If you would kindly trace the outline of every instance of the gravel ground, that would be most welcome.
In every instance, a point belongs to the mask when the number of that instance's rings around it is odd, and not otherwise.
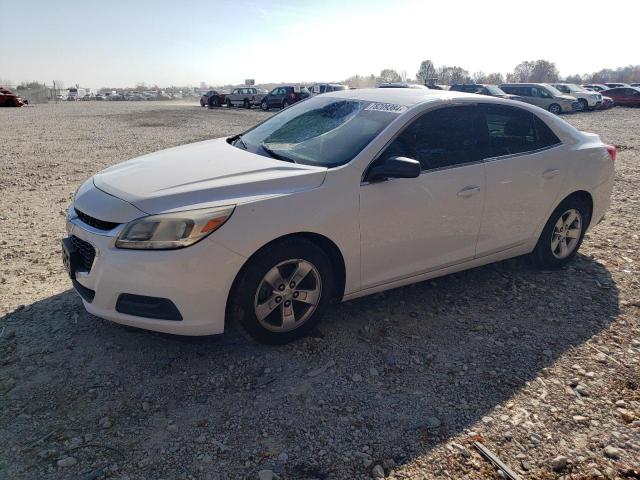
[[[524,479],[640,478],[640,308],[638,230],[640,214],[640,109],[617,109],[563,117],[581,129],[595,132],[619,149],[613,204],[605,220],[589,234],[576,261],[567,269],[555,272],[534,271],[520,258],[352,301],[332,308],[312,337],[284,347],[257,346],[231,330],[221,337],[182,338],[125,328],[87,314],[62,271],[58,241],[64,234],[64,213],[76,187],[95,171],[137,155],[184,143],[238,132],[268,116],[260,111],[202,109],[188,104],[142,103],[45,104],[23,109],[0,109],[0,376],[0,479],[363,479],[504,478],[471,445],[480,440]]]

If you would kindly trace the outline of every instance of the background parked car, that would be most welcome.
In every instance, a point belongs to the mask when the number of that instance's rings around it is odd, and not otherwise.
[[[640,83],[631,83],[630,86],[635,87],[640,87]]]
[[[402,88],[423,89],[428,89],[424,85],[407,83],[405,82],[395,82],[391,83],[383,83],[378,85],[377,88]]]
[[[333,83],[323,83],[319,84],[315,84],[307,88],[310,92],[311,96],[315,96],[316,95],[330,92],[335,91],[347,90],[348,88],[346,85]]]
[[[285,108],[292,104],[310,97],[310,92],[305,86],[295,86],[289,85],[287,86],[281,86],[275,88],[262,99],[261,104],[261,109],[266,111],[273,107],[280,108]]]
[[[631,86],[629,84],[625,83],[605,83],[605,85],[609,88],[627,87]]]
[[[260,104],[265,95],[259,93],[257,88],[253,87],[243,87],[234,89],[230,94],[225,96],[225,102],[227,107],[236,106],[242,106],[245,108],[250,108],[255,105],[256,106]]]
[[[598,107],[602,102],[602,96],[600,93],[589,91],[579,85],[566,83],[555,83],[551,85],[561,92],[572,96],[576,97],[581,105],[581,110],[592,110]]]
[[[603,84],[588,84],[586,85],[582,85],[583,88],[594,91],[601,92],[610,88]]]
[[[548,84],[524,83],[518,83],[516,84],[501,84],[500,88],[507,93],[520,96],[521,100],[545,109],[555,114],[570,112],[580,110],[581,106],[575,97],[564,94]]]
[[[599,107],[596,109],[601,110],[605,110],[611,108],[615,106],[615,102],[614,101],[611,97],[605,96],[603,94],[603,100]]]
[[[506,93],[496,85],[486,84],[454,84],[448,89],[452,91],[459,91],[461,92],[478,94],[516,100],[520,100],[519,96]]]
[[[606,91],[606,95],[611,98],[612,98],[616,105],[621,106],[640,106],[640,88],[636,87],[620,87],[618,88],[613,88]]]
[[[203,107],[207,106],[212,107],[218,107],[222,105],[225,101],[225,94],[217,90],[210,90],[201,96],[200,101],[200,105]]]

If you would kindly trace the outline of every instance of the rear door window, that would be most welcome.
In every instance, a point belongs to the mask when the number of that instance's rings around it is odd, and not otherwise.
[[[482,105],[481,107],[486,123],[488,134],[488,143],[487,154],[489,158],[528,152],[547,147],[560,143],[557,137],[544,122],[529,111],[514,107],[499,105]]]

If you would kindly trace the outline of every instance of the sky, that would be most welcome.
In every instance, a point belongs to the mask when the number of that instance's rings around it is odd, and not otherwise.
[[[91,0],[56,2],[45,0],[0,0],[3,17],[0,28],[0,82],[40,81],[49,84],[54,80],[89,88],[133,86],[142,82],[166,86],[242,84],[249,77],[260,83],[319,81],[340,81],[354,74],[369,75],[390,67],[413,78],[422,60],[431,59],[435,65],[461,66],[470,72],[508,72],[523,60],[547,59],[555,62],[562,76],[640,63],[637,22],[640,17],[640,0],[618,0],[609,8],[600,8],[588,0],[471,1],[367,0],[292,1],[288,0],[215,1],[169,0]],[[16,21],[8,22],[9,12],[15,14]]]

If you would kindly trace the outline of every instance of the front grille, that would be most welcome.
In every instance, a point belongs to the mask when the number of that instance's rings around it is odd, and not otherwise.
[[[80,255],[82,262],[82,266],[85,272],[90,272],[92,266],[94,261],[96,252],[94,247],[89,243],[75,236],[71,236],[71,241],[78,251]]]
[[[106,231],[111,230],[117,227],[120,223],[117,223],[100,220],[90,216],[83,212],[75,208],[76,215],[77,214],[79,219],[85,223],[97,229]]]

